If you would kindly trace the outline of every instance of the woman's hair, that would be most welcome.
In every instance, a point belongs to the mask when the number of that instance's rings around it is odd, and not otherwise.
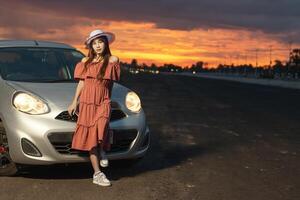
[[[101,69],[97,75],[97,79],[102,79],[104,75],[109,62],[109,59],[111,55],[111,51],[110,50],[108,41],[106,36],[101,36],[92,40],[89,45],[88,59],[85,63],[84,66],[84,70],[88,69],[87,68],[87,65],[92,62],[96,54],[93,49],[92,46],[94,40],[99,38],[100,40],[104,42],[104,49],[101,56],[102,56],[104,60],[103,59],[103,64],[101,68]]]

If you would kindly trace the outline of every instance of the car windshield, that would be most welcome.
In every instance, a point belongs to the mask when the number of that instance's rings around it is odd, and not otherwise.
[[[30,82],[75,82],[73,75],[74,75],[74,70],[76,63],[80,61],[84,56],[82,53],[76,50],[69,49],[53,48],[0,48],[0,73],[1,77],[5,80],[15,81]]]

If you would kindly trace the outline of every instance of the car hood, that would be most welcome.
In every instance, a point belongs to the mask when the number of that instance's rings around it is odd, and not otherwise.
[[[12,87],[17,91],[22,91],[31,93],[39,97],[49,104],[51,106],[55,106],[60,109],[65,109],[72,101],[74,97],[78,83],[77,82],[71,83],[41,83],[23,82],[7,81],[7,84]],[[127,92],[131,90],[117,83],[114,83],[112,93],[112,98],[111,96],[112,101],[115,101],[119,103],[123,102],[123,98],[124,99]]]

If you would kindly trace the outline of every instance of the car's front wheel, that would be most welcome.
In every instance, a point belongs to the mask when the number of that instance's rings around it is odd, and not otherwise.
[[[3,125],[2,121],[0,121],[0,176],[10,176],[15,175],[18,171],[18,169],[16,165],[12,160],[9,154],[9,150],[8,143],[4,126]]]

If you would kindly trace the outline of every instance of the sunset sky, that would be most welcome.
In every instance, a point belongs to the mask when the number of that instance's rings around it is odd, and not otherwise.
[[[251,63],[255,65],[257,56],[259,65],[267,65],[272,60],[278,59],[283,61],[287,60],[290,48],[300,48],[300,13],[300,0],[189,0],[88,0],[84,1],[76,0],[59,0],[46,1],[30,0],[22,1],[12,0],[8,1],[0,0],[0,39],[32,39],[47,40],[68,43],[83,51],[83,42],[90,32],[95,29],[102,29],[116,34],[116,40],[111,46],[112,54],[116,55],[124,62],[130,62],[133,58],[137,59],[139,64],[145,63],[150,65],[152,63],[159,65],[166,63],[171,63],[185,67],[200,61],[207,62],[210,68],[221,63],[226,64],[232,63],[237,64]]]

